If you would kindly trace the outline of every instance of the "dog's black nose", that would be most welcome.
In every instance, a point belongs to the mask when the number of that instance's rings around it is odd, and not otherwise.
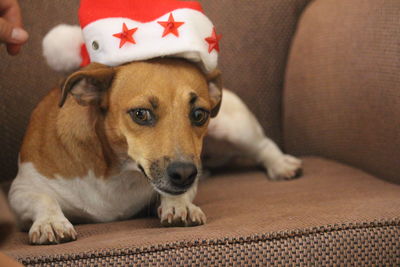
[[[194,181],[196,177],[198,172],[196,167],[195,165],[191,163],[179,162],[175,162],[170,164],[167,168],[167,173],[171,182],[174,186],[181,187],[186,187],[192,184]]]

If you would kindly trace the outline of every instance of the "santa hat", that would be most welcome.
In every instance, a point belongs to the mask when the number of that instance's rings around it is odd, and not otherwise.
[[[87,65],[91,62],[95,62],[110,66],[117,66],[129,62],[149,59],[159,57],[174,57],[185,58],[197,63],[207,72],[211,72],[216,68],[219,50],[219,42],[222,36],[217,34],[215,27],[203,12],[201,5],[197,2],[170,0],[81,0],[79,14],[80,26],[59,25],[50,31],[43,40],[43,53],[49,65],[57,71],[71,71]]]

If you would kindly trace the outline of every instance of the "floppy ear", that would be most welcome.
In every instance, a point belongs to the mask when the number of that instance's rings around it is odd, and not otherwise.
[[[216,70],[215,70],[207,76],[209,87],[209,93],[211,104],[211,114],[210,114],[212,118],[216,117],[219,111],[221,106],[222,96],[222,84],[221,73],[218,69]]]
[[[60,101],[58,106],[62,107],[64,104],[69,93],[73,96],[80,105],[100,104],[103,96],[106,91],[111,85],[115,72],[113,68],[97,63],[92,63],[84,68],[70,75],[64,82],[62,86],[62,92]]]

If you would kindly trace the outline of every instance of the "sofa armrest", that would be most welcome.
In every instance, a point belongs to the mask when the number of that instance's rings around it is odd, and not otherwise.
[[[291,153],[299,155],[316,155],[340,161],[360,168],[389,181],[400,183],[400,90],[400,55],[399,51],[400,23],[398,16],[400,12],[400,1],[394,0],[317,0],[308,6],[299,22],[292,46],[287,68],[284,92],[284,136],[286,149]]]

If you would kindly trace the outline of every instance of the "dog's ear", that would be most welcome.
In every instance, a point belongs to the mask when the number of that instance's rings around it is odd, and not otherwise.
[[[207,78],[209,86],[209,93],[211,104],[211,114],[210,114],[212,118],[216,117],[219,111],[221,106],[222,96],[222,85],[221,72],[217,69],[210,73],[207,77]]]
[[[59,104],[60,108],[63,106],[69,93],[73,96],[80,105],[100,104],[103,96],[106,91],[111,85],[115,72],[113,68],[97,63],[92,63],[84,68],[72,74],[63,82],[61,98]]]

